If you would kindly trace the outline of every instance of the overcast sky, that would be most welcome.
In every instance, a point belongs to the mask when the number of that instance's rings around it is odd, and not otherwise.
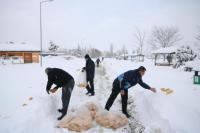
[[[43,4],[43,30],[44,48],[48,47],[50,39],[63,48],[71,48],[76,47],[78,43],[83,46],[92,46],[104,50],[108,50],[110,43],[114,44],[115,49],[121,48],[124,44],[130,49],[137,47],[135,42],[134,33],[136,27],[144,31],[149,35],[151,29],[155,26],[174,26],[178,27],[184,39],[182,43],[190,43],[195,41],[194,36],[197,31],[197,26],[200,25],[200,0],[55,0],[52,2]],[[0,0],[0,42],[14,41],[17,42],[27,42],[39,46],[39,0]]]

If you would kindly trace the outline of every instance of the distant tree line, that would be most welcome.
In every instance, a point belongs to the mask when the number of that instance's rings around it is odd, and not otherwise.
[[[147,37],[147,35],[145,31],[138,28],[135,29],[134,36],[133,36],[135,41],[133,44],[132,54],[146,54],[144,50],[147,49],[149,49],[149,51],[154,50],[161,48],[164,48],[173,46],[179,44],[177,43],[183,39],[177,27],[160,26],[156,26],[152,28]],[[63,49],[59,48],[59,46],[52,41],[50,41],[50,45],[48,50],[55,53],[56,51],[63,52],[79,57],[82,57],[87,53],[91,55],[91,57],[98,57],[103,56],[112,58],[112,57],[124,55],[128,54],[128,49],[127,51],[126,45],[122,45],[122,48],[118,49],[114,49],[114,45],[115,46],[113,43],[110,43],[110,49],[107,51],[102,51],[96,48],[92,48],[92,47],[89,48],[83,47],[79,44],[78,43],[77,48],[71,49]],[[198,43],[198,45],[200,42],[200,26],[197,27],[197,32],[194,36]],[[200,45],[199,45],[199,49],[200,49]]]

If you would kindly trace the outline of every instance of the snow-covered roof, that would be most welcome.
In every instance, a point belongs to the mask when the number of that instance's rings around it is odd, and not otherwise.
[[[161,48],[152,52],[153,54],[160,53],[175,53],[177,51],[177,47],[168,47],[164,48]]]
[[[39,51],[41,50],[37,47],[36,46],[24,43],[2,43],[4,44],[0,44],[0,51]]]

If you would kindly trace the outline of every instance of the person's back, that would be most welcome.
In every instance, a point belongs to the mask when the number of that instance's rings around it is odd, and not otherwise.
[[[138,83],[143,87],[147,89],[150,88],[149,86],[142,81],[142,77],[140,73],[139,74],[139,69],[134,69],[136,70],[130,70],[118,76],[117,79],[118,80],[120,81],[120,85],[124,87],[124,89],[128,89],[133,86],[134,86]]]
[[[86,71],[88,80],[93,79],[94,79],[95,71],[95,63],[91,60],[93,59],[89,58],[88,59],[86,62]]]
[[[73,78],[70,74],[63,70],[58,68],[49,68],[48,72],[49,71],[47,74],[49,78],[48,79],[55,84],[61,87],[62,87],[69,81],[73,79]]]

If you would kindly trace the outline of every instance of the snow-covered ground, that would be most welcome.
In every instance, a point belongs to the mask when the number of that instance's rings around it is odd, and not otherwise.
[[[116,76],[127,70],[136,68],[142,65],[148,69],[143,79],[146,82],[151,86],[157,88],[157,94],[144,89],[137,85],[129,90],[129,104],[128,109],[132,117],[129,122],[129,125],[116,130],[108,129],[103,128],[94,123],[92,128],[85,132],[92,133],[131,132],[137,127],[144,132],[149,133],[198,133],[200,130],[200,106],[198,102],[200,101],[200,85],[193,85],[193,73],[189,73],[167,67],[162,67],[154,66],[153,62],[147,60],[143,63],[137,63],[129,61],[121,61],[113,59],[105,59],[105,60],[101,68],[96,69],[95,85],[96,97],[89,97],[85,95],[86,91],[75,86],[69,107],[69,112],[88,101],[98,101],[103,107],[111,92],[112,82]],[[61,56],[53,57],[44,57],[44,64],[41,68],[39,64],[0,65],[0,85],[1,90],[0,95],[0,133],[9,133],[13,132],[18,133],[42,133],[46,132],[51,133],[71,132],[66,129],[59,129],[55,127],[58,122],[57,118],[60,114],[56,111],[61,106],[61,102],[60,98],[61,94],[61,89],[55,94],[48,95],[45,89],[46,87],[47,77],[43,70],[47,67],[56,67],[64,69],[74,76],[75,79],[78,79],[79,70],[85,65],[85,61],[74,57],[69,60]],[[120,98],[119,95],[111,110],[117,111],[121,111]],[[170,88],[174,92],[168,95],[159,90],[162,88]],[[33,101],[28,99],[33,96]],[[21,105],[26,104],[26,107]]]

